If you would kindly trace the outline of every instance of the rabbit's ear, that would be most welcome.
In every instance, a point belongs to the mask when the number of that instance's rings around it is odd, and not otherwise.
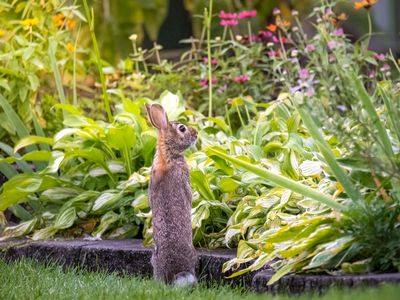
[[[148,113],[149,118],[152,125],[158,129],[166,129],[168,126],[168,120],[167,115],[162,106],[158,104],[154,104],[150,106],[146,104],[146,109]]]

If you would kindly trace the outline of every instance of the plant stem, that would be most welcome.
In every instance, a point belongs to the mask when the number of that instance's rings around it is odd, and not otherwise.
[[[213,98],[212,100],[213,93],[212,72],[212,67],[211,46],[211,27],[213,8],[213,0],[209,0],[209,6],[208,13],[206,9],[207,17],[206,23],[207,31],[207,46],[208,66],[208,80],[209,100],[209,108],[208,117],[212,117],[212,112]]]
[[[100,79],[102,88],[103,98],[109,122],[113,122],[113,117],[111,111],[109,100],[106,87],[101,58],[100,53],[98,46],[97,41],[94,30],[94,19],[92,18],[93,14],[93,11],[91,12],[88,7],[87,0],[83,0],[83,2],[86,14],[87,20],[89,24],[89,30],[91,35],[93,46],[94,51]]]
[[[372,31],[372,23],[370,11],[369,9],[367,14],[368,22],[368,35],[367,39],[366,48],[368,49],[370,42]]]
[[[252,33],[251,22],[249,21],[247,22],[247,26],[249,37],[249,43],[252,44]]]

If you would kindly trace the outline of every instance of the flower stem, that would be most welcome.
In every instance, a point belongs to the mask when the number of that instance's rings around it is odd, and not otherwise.
[[[249,20],[247,23],[248,34],[249,36],[249,42],[251,45],[253,41],[252,40],[252,32],[251,23]]]
[[[207,36],[207,45],[208,67],[208,79],[209,101],[209,107],[208,116],[212,118],[212,110],[213,98],[212,100],[213,93],[212,72],[212,67],[211,46],[211,27],[213,8],[213,0],[209,0],[209,6],[208,13],[206,9],[206,14],[207,20],[206,18]]]
[[[113,122],[113,117],[111,111],[105,80],[105,76],[104,75],[102,66],[102,62],[94,30],[94,28],[93,11],[90,11],[89,6],[88,8],[87,0],[83,0],[83,2],[89,27],[90,34],[92,39],[93,47],[95,54],[96,62],[98,69],[100,79],[102,88],[103,98],[109,122]]]
[[[367,48],[368,49],[370,42],[372,31],[372,25],[371,14],[369,10],[368,11],[367,15],[368,19],[368,34],[366,46]]]

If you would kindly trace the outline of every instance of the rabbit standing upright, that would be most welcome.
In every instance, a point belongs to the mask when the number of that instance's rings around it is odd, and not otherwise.
[[[150,204],[153,216],[153,237],[155,246],[151,260],[153,267],[154,278],[159,281],[177,286],[190,286],[196,284],[195,269],[197,258],[192,239],[191,213],[192,203],[192,194],[188,166],[183,156],[183,151],[195,143],[197,136],[196,130],[178,122],[169,122],[166,113],[161,105],[155,104],[146,107],[150,121],[158,130],[158,138],[155,156],[151,171],[149,191]]]

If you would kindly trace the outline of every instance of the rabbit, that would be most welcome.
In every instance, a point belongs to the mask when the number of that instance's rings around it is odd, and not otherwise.
[[[146,104],[146,108],[151,124],[158,129],[158,137],[155,156],[151,171],[149,190],[149,196],[153,217],[153,237],[155,245],[151,260],[153,271],[154,279],[175,286],[193,286],[197,284],[197,279],[195,275],[195,268],[197,260],[197,256],[192,239],[191,213],[192,203],[192,193],[190,184],[189,169],[182,152],[196,142],[198,132],[193,128],[178,122],[168,121],[167,115],[162,106],[156,103],[150,106]]]

